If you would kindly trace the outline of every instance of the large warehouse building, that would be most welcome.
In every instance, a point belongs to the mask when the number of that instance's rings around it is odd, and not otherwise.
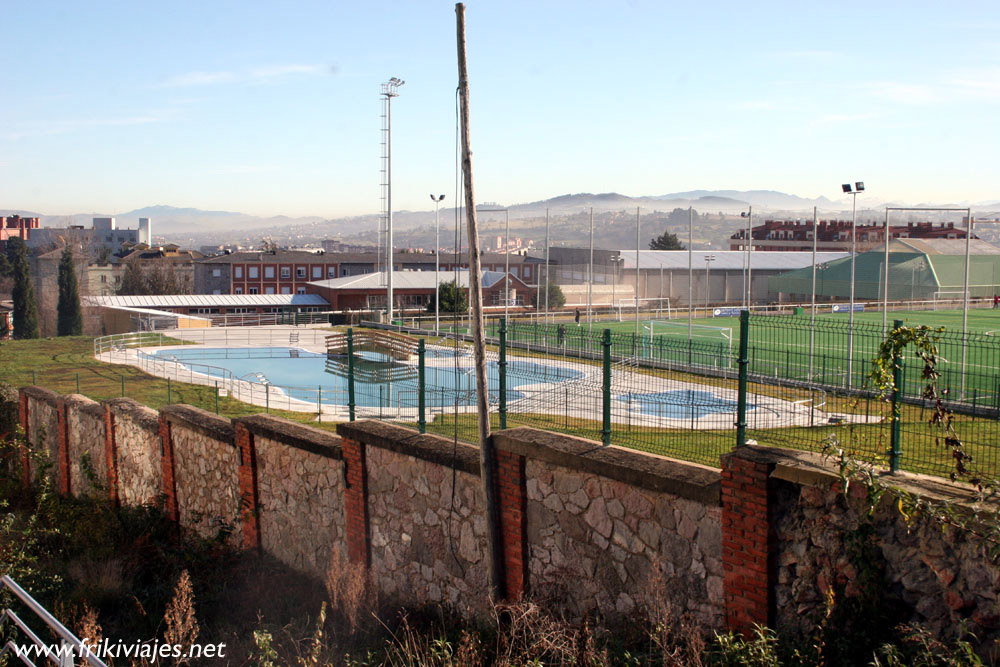
[[[920,240],[916,239],[899,239],[891,242],[889,248],[888,300],[911,300],[961,299],[964,291],[966,241],[957,239]],[[969,295],[974,298],[991,297],[1000,292],[1000,247],[972,238],[969,242],[970,258]],[[883,283],[885,279],[885,251],[883,247],[857,255],[855,263],[855,299],[860,300],[878,300],[883,298]],[[840,259],[817,261],[816,294],[821,300],[850,298],[851,257],[847,256]],[[812,288],[812,268],[808,266],[768,278],[769,290],[785,301],[809,300]]]

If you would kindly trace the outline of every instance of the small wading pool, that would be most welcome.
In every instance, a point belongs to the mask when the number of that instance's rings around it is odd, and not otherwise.
[[[193,348],[171,347],[151,353],[139,352],[146,358],[178,363],[194,372],[220,379],[237,379],[269,384],[295,398],[315,403],[318,387],[322,388],[322,402],[326,404],[347,405],[347,357],[338,356],[329,358],[325,353],[313,353],[286,347],[236,348]],[[376,352],[358,352],[354,363],[356,404],[363,407],[386,406],[415,406],[417,402],[418,372],[416,363],[395,362]],[[447,364],[425,366],[426,405],[434,407],[453,405],[469,406],[475,404],[475,377],[472,367],[455,368]],[[558,383],[580,378],[584,375],[577,370],[529,361],[509,361],[507,380],[509,402],[525,396],[516,387],[546,383]],[[497,362],[488,362],[487,370],[491,399],[495,399],[499,381]]]
[[[708,415],[722,413],[735,413],[737,409],[737,401],[722,398],[710,392],[687,389],[653,393],[641,393],[621,394],[616,397],[619,401],[627,403],[642,414],[669,419],[698,419]],[[747,410],[755,409],[756,405],[748,404]]]

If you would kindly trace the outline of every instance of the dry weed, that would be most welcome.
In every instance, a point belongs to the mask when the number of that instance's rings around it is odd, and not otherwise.
[[[195,613],[193,589],[189,573],[185,569],[181,574],[175,587],[173,599],[168,603],[164,618],[166,626],[164,638],[167,643],[188,647],[194,643],[198,636],[200,631]]]
[[[353,634],[359,627],[363,619],[369,617],[377,608],[377,593],[365,566],[348,562],[340,551],[335,551],[324,583],[330,601],[331,609],[340,613],[346,621],[349,632]]]

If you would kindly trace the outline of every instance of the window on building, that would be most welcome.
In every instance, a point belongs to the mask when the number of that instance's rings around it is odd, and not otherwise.
[[[302,279],[306,278],[306,267],[296,267],[296,277]]]
[[[305,294],[306,292],[305,287],[298,287],[296,290],[296,294]]]
[[[274,279],[275,275],[275,266],[266,266],[264,271],[264,275],[266,279]]]
[[[243,288],[241,287],[236,287],[234,291],[235,294],[243,294]]]
[[[265,294],[267,294],[271,295],[275,294],[275,289],[273,286],[269,286],[265,288]]]
[[[256,295],[260,292],[259,291],[257,287],[250,287],[248,293],[251,295]]]
[[[212,273],[213,277],[217,278],[221,277],[221,269],[216,268],[215,270],[214,268]]]
[[[312,269],[312,275],[313,279],[318,279],[322,277],[322,266],[313,266]]]
[[[532,274],[532,268],[530,265],[526,265],[525,267],[524,265],[524,278],[526,279],[530,279]]]
[[[239,279],[243,278],[243,267],[241,266],[237,266],[235,267],[234,268],[234,276]]]
[[[212,293],[216,295],[217,295],[221,294],[221,290],[219,289],[214,289]]]
[[[101,275],[100,278],[100,282],[102,283],[106,283],[107,281],[107,276],[105,275]]]
[[[285,267],[284,265],[282,268],[281,266],[280,274],[281,278],[286,278],[284,279],[290,278],[290,267]]]
[[[335,278],[337,275],[337,270],[336,266],[330,266],[329,268],[328,266],[327,274],[329,278]]]
[[[291,294],[291,288],[288,286],[282,286],[281,289],[281,294]]]
[[[250,266],[248,273],[249,278],[254,279],[259,278],[259,267],[255,266]]]

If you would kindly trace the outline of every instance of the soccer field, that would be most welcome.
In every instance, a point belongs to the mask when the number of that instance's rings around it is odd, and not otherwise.
[[[848,331],[848,313],[818,312],[813,328],[808,312],[799,316],[755,314],[751,317],[749,344],[750,373],[782,380],[809,381],[828,386],[859,388],[867,386],[867,374],[883,340],[881,312],[856,312],[853,335]],[[667,321],[658,319],[640,320],[638,341],[634,320],[581,322],[539,325],[529,322],[511,322],[507,336],[510,341],[598,353],[604,329],[612,331],[612,355],[645,358],[675,366],[699,367],[718,370],[736,369],[739,340],[739,317],[696,318],[692,337],[688,336],[687,320],[682,317]],[[889,312],[889,325],[898,319],[911,326],[945,327],[939,346],[939,388],[947,391],[950,398],[983,406],[1000,407],[1000,311],[978,309],[969,311],[969,339],[962,345],[962,310]],[[912,360],[904,364],[904,392],[919,396],[923,390],[922,369]]]
[[[962,331],[962,310],[920,311],[889,311],[888,321],[890,325],[899,318],[908,326],[926,325],[934,328],[943,326],[949,331]],[[1000,337],[1000,309],[970,309],[968,317],[969,331],[981,333],[994,332]],[[634,319],[627,319],[624,314],[622,321],[594,321],[591,328],[599,332],[609,328],[614,333],[632,334],[635,330]],[[734,333],[734,340],[738,337],[739,317],[699,317],[692,320],[694,324],[706,325],[716,327],[731,327]],[[882,326],[882,312],[856,312],[854,320],[857,325],[863,323]],[[816,320],[848,323],[849,313],[832,313],[827,306],[817,312]],[[640,313],[640,332],[649,336],[648,322],[652,319],[663,322],[662,318],[648,318],[646,314]],[[669,321],[678,323],[678,331],[688,320],[683,315]],[[805,313],[797,317],[808,321],[810,317],[808,306]],[[579,326],[588,329],[584,319]],[[570,323],[567,328],[577,325]]]

